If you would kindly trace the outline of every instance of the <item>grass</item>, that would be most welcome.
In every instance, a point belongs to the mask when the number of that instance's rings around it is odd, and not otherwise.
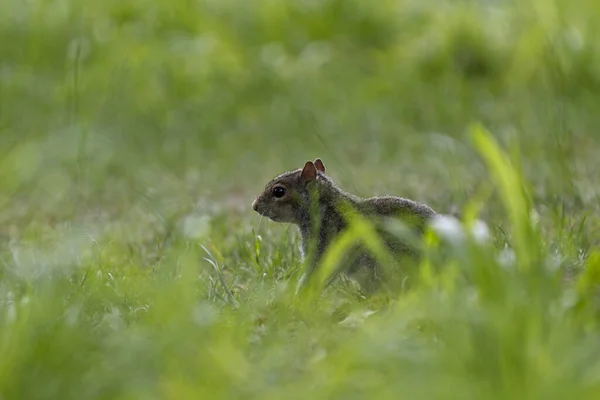
[[[435,399],[440,398],[596,398],[600,395],[599,294],[600,270],[597,161],[600,88],[599,6],[592,0],[458,1],[385,0],[374,3],[355,0],[298,1],[117,1],[36,0],[0,3],[0,237],[0,399],[325,398]],[[294,228],[260,219],[249,206],[267,180],[314,157],[322,157],[330,175],[345,188],[360,195],[397,194],[425,202],[442,213],[461,211],[466,224],[476,217],[488,222],[492,239],[483,245],[469,238],[447,246],[434,235],[427,237],[427,254],[411,287],[391,298],[362,298],[347,281],[306,294],[294,292],[302,267]]]

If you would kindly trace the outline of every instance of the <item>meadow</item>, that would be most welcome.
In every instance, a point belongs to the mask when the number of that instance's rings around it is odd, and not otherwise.
[[[374,2],[355,0],[159,0],[155,1],[7,0],[0,5],[0,399],[385,399],[597,399],[600,395],[600,234],[598,161],[600,112],[600,4],[591,0],[381,0]],[[324,160],[328,173],[344,188],[360,195],[393,194],[425,202],[441,213],[460,212],[466,226],[477,217],[488,224],[492,238],[483,244],[468,236],[447,246],[433,233],[425,239],[426,253],[411,287],[392,296],[364,297],[344,279],[329,287],[295,292],[302,269],[296,228],[262,219],[249,206],[270,178],[318,157]]]

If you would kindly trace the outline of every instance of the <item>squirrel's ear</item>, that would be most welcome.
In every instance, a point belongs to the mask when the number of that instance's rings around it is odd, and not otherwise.
[[[317,170],[322,173],[325,173],[325,167],[321,159],[320,158],[316,158],[318,159],[315,159],[314,164]]]
[[[317,175],[317,169],[313,163],[314,162],[309,161],[307,162],[306,162],[300,176],[300,180],[305,183],[311,182],[312,181],[316,179]]]

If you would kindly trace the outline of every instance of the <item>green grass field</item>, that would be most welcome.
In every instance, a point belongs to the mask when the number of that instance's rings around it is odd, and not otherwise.
[[[5,0],[0,9],[0,400],[73,399],[596,399],[600,397],[600,281],[598,152],[600,144],[600,3],[592,0],[418,0],[300,0],[161,0],[157,1]],[[435,236],[427,237],[427,254],[410,288],[392,297],[363,297],[344,280],[322,291],[294,292],[302,267],[295,228],[261,219],[249,206],[269,178],[318,157],[323,159],[330,175],[344,188],[360,195],[394,194],[425,202],[441,213],[458,212],[487,221],[493,240],[483,246],[469,239],[441,250]]]

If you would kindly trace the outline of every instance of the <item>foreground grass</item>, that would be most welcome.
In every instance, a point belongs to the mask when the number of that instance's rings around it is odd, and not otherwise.
[[[353,0],[316,2],[236,1],[81,2],[73,0],[0,4],[0,121],[0,399],[175,398],[597,398],[600,393],[597,286],[600,274],[597,161],[600,61],[597,56],[600,7],[591,1],[452,2],[382,1],[376,5]],[[363,298],[345,281],[322,292],[294,293],[301,269],[295,230],[257,218],[248,206],[267,179],[319,155],[331,173],[345,188],[364,195],[392,193],[425,201],[441,212],[461,211],[467,221],[476,216],[489,222],[493,239],[486,245],[467,240],[449,245],[435,236],[428,237],[428,255],[410,289],[392,298]],[[489,131],[472,126],[480,121]]]

